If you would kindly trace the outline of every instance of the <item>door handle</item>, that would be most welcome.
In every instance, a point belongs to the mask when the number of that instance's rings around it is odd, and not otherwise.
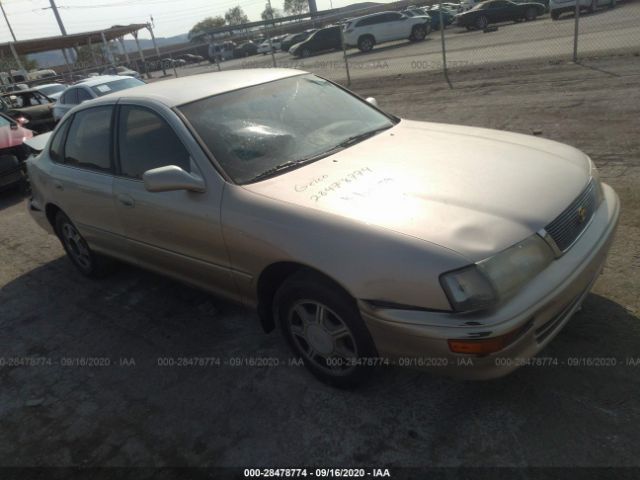
[[[122,205],[126,207],[133,208],[135,204],[134,200],[131,196],[124,194],[119,194],[118,196],[117,194],[117,199]]]

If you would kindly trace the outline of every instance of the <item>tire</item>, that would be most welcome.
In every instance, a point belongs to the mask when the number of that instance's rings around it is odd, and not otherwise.
[[[365,381],[374,369],[358,362],[348,361],[360,358],[376,357],[376,350],[368,330],[363,322],[355,302],[351,297],[329,281],[313,272],[301,271],[288,278],[278,290],[274,299],[274,317],[282,333],[295,355],[301,359],[310,372],[320,380],[332,386],[343,388],[353,387]]]
[[[537,10],[534,8],[528,8],[525,12],[525,20],[528,21],[534,21],[537,17]]]
[[[111,260],[106,257],[94,253],[68,217],[63,212],[58,212],[55,219],[55,231],[63,246],[67,255],[76,268],[84,275],[91,278],[98,278],[102,277],[111,271],[113,264]]]
[[[423,41],[428,33],[426,27],[422,25],[415,25],[412,29],[410,40],[415,42],[419,41]]]
[[[609,9],[612,9],[616,7],[616,0],[611,0],[608,6]]]
[[[488,23],[489,23],[487,17],[483,15],[481,15],[481,16],[477,18],[475,23],[475,27],[481,30],[482,30],[487,27]]]
[[[591,13],[595,13],[595,12],[597,8],[597,0],[592,0],[590,5],[588,9],[588,12]]]
[[[301,53],[301,56],[304,58],[308,58],[311,54],[310,50],[308,48],[304,48]]]
[[[363,35],[365,36],[361,36],[358,40],[358,47],[360,51],[364,53],[368,52],[372,50],[375,44],[375,40],[373,36],[369,35]]]
[[[556,11],[551,11],[551,13],[550,15],[552,20],[558,20],[560,16],[560,13]]]

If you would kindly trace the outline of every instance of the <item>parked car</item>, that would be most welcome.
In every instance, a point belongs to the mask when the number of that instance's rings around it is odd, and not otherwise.
[[[257,53],[260,53],[264,55],[271,53],[272,49],[275,53],[275,48],[273,48],[270,44],[269,39],[266,39],[259,44],[257,48]]]
[[[29,128],[35,132],[42,133],[52,129],[55,124],[52,111],[54,101],[36,89],[31,89],[27,90],[20,90],[3,94],[0,96],[4,101],[0,106],[0,111],[15,119],[22,118],[29,122]]]
[[[457,25],[465,27],[469,30],[476,29],[484,29],[490,24],[511,21],[533,21],[540,15],[545,14],[545,7],[543,4],[534,2],[516,3],[509,0],[488,0],[480,3],[471,9],[456,16],[456,21]]]
[[[255,308],[266,332],[278,326],[294,352],[317,377],[334,384],[349,385],[373,372],[367,361],[403,359],[405,365],[418,365],[418,359],[437,358],[440,372],[470,378],[489,378],[507,374],[546,346],[579,308],[603,267],[621,209],[615,191],[600,181],[594,162],[576,148],[536,137],[485,129],[399,119],[341,87],[304,71],[281,69],[243,69],[184,77],[119,92],[79,106],[56,127],[38,157],[27,160],[33,195],[27,207],[40,226],[58,235],[72,263],[86,276],[98,276],[107,272],[109,256],[170,276]]]
[[[236,47],[233,52],[234,58],[242,58],[258,54],[258,46],[251,41],[247,41]]]
[[[233,58],[233,52],[236,46],[235,42],[228,41],[220,44],[213,43],[209,45],[208,53],[210,62],[215,64],[215,61],[223,61],[228,60]]]
[[[187,63],[199,63],[205,60],[201,55],[191,54],[186,53],[188,54],[183,54],[177,57],[178,58],[183,60]]]
[[[276,50],[280,50],[281,48],[281,44],[286,35],[279,35],[272,38],[272,45],[275,51]]]
[[[60,120],[67,112],[76,106],[86,101],[119,91],[146,84],[141,80],[131,77],[111,75],[92,77],[84,80],[67,89],[61,96],[53,108],[53,116],[56,122]]]
[[[563,12],[575,12],[576,0],[549,0],[548,6],[552,20],[557,20]],[[616,7],[616,0],[579,0],[579,7],[581,11],[585,10],[589,12],[594,12],[599,8],[603,7],[612,8]]]
[[[425,13],[430,16],[431,20],[431,25],[433,29],[440,29],[440,8],[435,7],[425,11]],[[443,23],[445,27],[453,23],[455,18],[456,14],[447,9],[442,8],[442,15]]]
[[[24,163],[29,153],[29,149],[24,144],[25,140],[32,138],[34,132],[24,127],[26,120],[22,118],[16,120],[4,114],[0,113],[0,192],[16,186],[26,186],[26,171]]]
[[[46,84],[35,86],[34,89],[42,93],[52,100],[57,101],[62,93],[69,87],[63,84],[57,83],[49,83],[51,84]]]
[[[119,66],[115,67],[112,66],[105,68],[101,75],[112,75],[132,77],[138,79],[143,79],[140,73],[124,66]]]
[[[281,42],[280,48],[284,52],[288,52],[291,46],[307,39],[310,35],[314,33],[318,29],[311,29],[303,32],[287,35]]]
[[[342,38],[339,26],[330,26],[318,30],[303,41],[293,45],[289,49],[289,53],[296,57],[309,57],[310,55],[328,51],[342,49]]]
[[[344,25],[344,41],[347,46],[359,48],[363,52],[368,52],[377,44],[405,39],[412,41],[423,41],[431,29],[431,20],[429,16],[409,17],[398,12],[381,12],[352,19],[349,23]]]

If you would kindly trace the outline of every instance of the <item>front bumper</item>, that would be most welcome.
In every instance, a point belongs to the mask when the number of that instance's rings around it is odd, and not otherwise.
[[[48,233],[51,234],[55,234],[54,230],[47,217],[43,206],[33,197],[29,199],[27,206],[29,213],[36,223]]]
[[[619,199],[611,187],[603,184],[604,198],[590,224],[576,243],[562,256],[540,274],[512,299],[492,311],[463,314],[373,308],[360,302],[360,310],[380,356],[391,360],[394,364],[428,369],[445,375],[468,379],[487,379],[506,375],[535,355],[549,343],[578,309],[601,272],[612,242],[619,215]],[[502,336],[518,331],[511,343],[498,352],[484,356],[457,354],[450,351],[448,341],[458,339],[484,339]]]

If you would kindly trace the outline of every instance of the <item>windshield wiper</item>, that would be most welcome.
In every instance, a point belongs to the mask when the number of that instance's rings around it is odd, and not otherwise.
[[[345,148],[353,145],[373,136],[379,133],[392,127],[393,125],[389,126],[386,126],[349,137],[337,145],[335,148]]]
[[[375,135],[380,132],[391,128],[393,125],[376,129],[356,135],[350,137],[325,152],[296,160],[290,160],[275,166],[259,174],[246,183],[253,183],[276,175],[286,170],[297,168],[305,164],[314,162],[322,158],[326,157]]]

